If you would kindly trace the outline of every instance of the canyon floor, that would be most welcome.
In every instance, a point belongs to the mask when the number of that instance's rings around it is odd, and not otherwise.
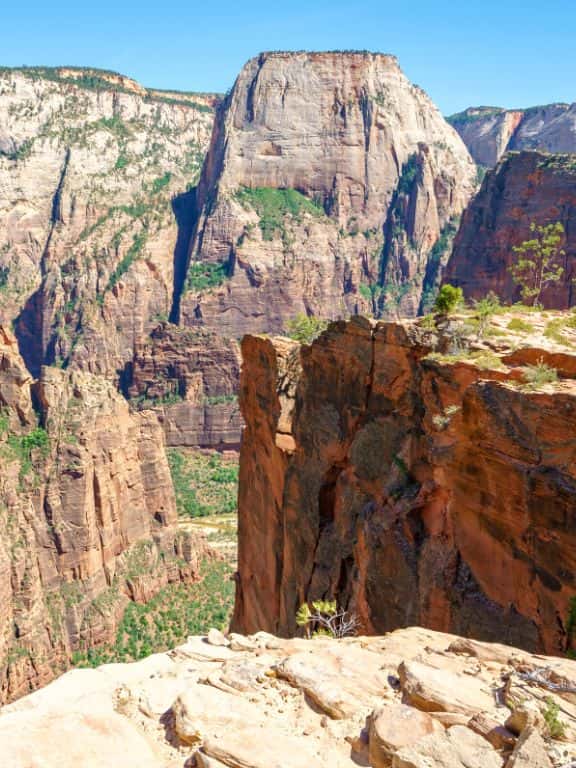
[[[109,768],[116,765],[126,768],[332,768],[367,766],[374,768],[568,768],[576,764],[576,661],[533,655],[508,646],[484,643],[419,628],[408,628],[379,637],[283,639],[261,632],[250,637],[211,630],[208,636],[196,636],[168,653],[157,654],[133,664],[108,664],[92,670],[72,670],[48,686],[2,709],[0,717],[3,768]]]

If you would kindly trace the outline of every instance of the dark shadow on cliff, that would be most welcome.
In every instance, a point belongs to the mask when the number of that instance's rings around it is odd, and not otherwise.
[[[172,209],[177,222],[178,232],[174,253],[173,265],[174,273],[172,305],[169,320],[173,323],[178,323],[180,310],[180,301],[185,282],[188,264],[189,250],[197,219],[196,204],[197,195],[195,187],[188,191],[174,197],[172,201]]]
[[[42,292],[40,288],[30,296],[14,323],[14,332],[17,339],[19,350],[27,368],[34,378],[38,378],[43,361],[42,328]]]

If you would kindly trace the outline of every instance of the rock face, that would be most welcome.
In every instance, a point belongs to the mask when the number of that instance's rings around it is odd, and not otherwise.
[[[470,108],[461,113],[449,117],[448,121],[459,133],[475,161],[485,167],[494,167],[506,151],[537,150],[553,153],[576,153],[576,103],[570,105],[566,104],[553,104],[522,110],[507,110],[489,107]]]
[[[499,768],[506,766],[547,767],[571,764],[576,754],[576,709],[571,692],[552,692],[546,687],[552,678],[574,685],[576,662],[531,655],[511,647],[467,642],[458,637],[412,627],[381,637],[334,640],[329,638],[281,640],[265,633],[234,639],[240,648],[212,646],[202,637],[190,637],[186,644],[133,664],[116,664],[69,672],[50,686],[0,710],[0,743],[5,768],[77,768],[108,768],[113,765],[153,768],[296,768],[353,768],[360,765],[376,768]],[[521,700],[541,714],[538,725],[529,726],[498,749],[475,729],[480,718],[500,729]],[[560,709],[564,733],[562,741],[552,739],[542,716],[551,703]],[[422,692],[419,702],[408,703],[402,668],[409,667]],[[334,713],[335,699],[345,704],[345,712]]]
[[[202,325],[234,338],[246,332],[279,331],[298,311],[336,317],[359,311],[415,314],[420,306],[424,287],[433,285],[450,230],[474,190],[475,168],[462,142],[422,90],[410,84],[392,56],[356,53],[265,53],[247,63],[219,112],[198,191],[198,222],[191,249],[191,261],[181,303],[181,322],[188,326]]]
[[[358,617],[363,632],[378,633],[413,624],[560,654],[570,646],[569,602],[573,593],[574,514],[576,509],[576,449],[572,437],[576,424],[576,365],[570,316],[531,316],[531,337],[507,330],[512,316],[498,315],[494,335],[478,341],[465,318],[434,331],[410,322],[372,324],[363,318],[334,324],[309,347],[282,338],[244,337],[240,403],[246,424],[241,451],[239,507],[239,572],[233,626],[241,631],[263,630],[290,635],[296,631],[295,614],[304,600],[333,599]],[[559,371],[560,383],[528,390],[522,383],[526,365],[540,359]],[[548,339],[549,323],[567,329],[563,344]]]
[[[0,70],[0,174],[2,178],[0,217],[0,323],[15,319],[20,348],[31,371],[38,376],[41,364],[67,364],[117,380],[125,364],[131,359],[135,342],[171,313],[180,258],[185,259],[188,211],[193,194],[185,189],[195,183],[211,133],[213,109],[205,104],[149,91],[124,79],[114,83],[76,70]]]
[[[531,237],[530,222],[541,224],[560,221],[565,228],[565,238],[561,248],[566,252],[560,262],[565,270],[561,279],[544,290],[542,300],[545,307],[566,308],[576,305],[575,281],[576,275],[576,160],[574,155],[546,155],[535,152],[522,152],[506,156],[493,171],[488,173],[478,194],[464,213],[445,274],[446,281],[463,287],[466,297],[480,298],[492,289],[506,302],[520,301],[520,290],[513,282],[508,268],[518,258],[512,248]]]
[[[168,445],[239,449],[242,423],[237,399],[240,365],[239,343],[201,329],[188,329],[169,324],[161,324],[136,349],[133,361],[126,369],[122,385],[125,394],[138,408],[154,406],[160,413]]]
[[[80,371],[67,372],[46,367],[35,385],[17,351],[15,338],[4,329],[0,334],[0,448],[2,459],[0,498],[0,701],[16,697],[47,681],[66,668],[74,651],[112,640],[128,599],[147,600],[167,582],[196,579],[205,546],[189,535],[178,533],[173,489],[165,453],[162,428],[155,414],[150,411],[132,415],[126,402],[106,380]],[[40,414],[40,426],[32,404],[33,397]]]

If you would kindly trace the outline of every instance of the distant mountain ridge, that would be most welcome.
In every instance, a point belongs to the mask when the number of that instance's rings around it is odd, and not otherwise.
[[[477,164],[487,167],[494,167],[506,151],[536,150],[553,153],[576,153],[576,104],[553,103],[524,109],[506,109],[488,106],[472,107],[446,118],[449,123],[457,130]]]

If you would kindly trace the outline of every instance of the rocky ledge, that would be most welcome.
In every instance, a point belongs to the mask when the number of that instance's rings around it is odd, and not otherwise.
[[[333,599],[358,616],[364,634],[379,634],[412,624],[549,653],[561,653],[574,647],[574,572],[576,492],[576,316],[572,313],[532,312],[511,308],[482,321],[472,311],[441,321],[429,316],[417,322],[375,323],[361,317],[333,324],[310,347],[284,338],[244,337],[240,404],[246,423],[241,450],[239,506],[239,575],[233,628],[245,632],[264,630],[285,636],[296,633],[295,613],[303,601]]]
[[[252,636],[224,635],[213,629],[207,637],[190,637],[185,645],[133,664],[115,664],[69,672],[48,687],[0,710],[0,737],[4,768],[105,768],[120,764],[125,768],[312,768],[368,766],[375,768],[545,768],[572,766],[576,756],[576,662],[533,655],[505,645],[483,643],[412,627],[380,637],[336,639],[327,638],[282,640],[262,632]]]

